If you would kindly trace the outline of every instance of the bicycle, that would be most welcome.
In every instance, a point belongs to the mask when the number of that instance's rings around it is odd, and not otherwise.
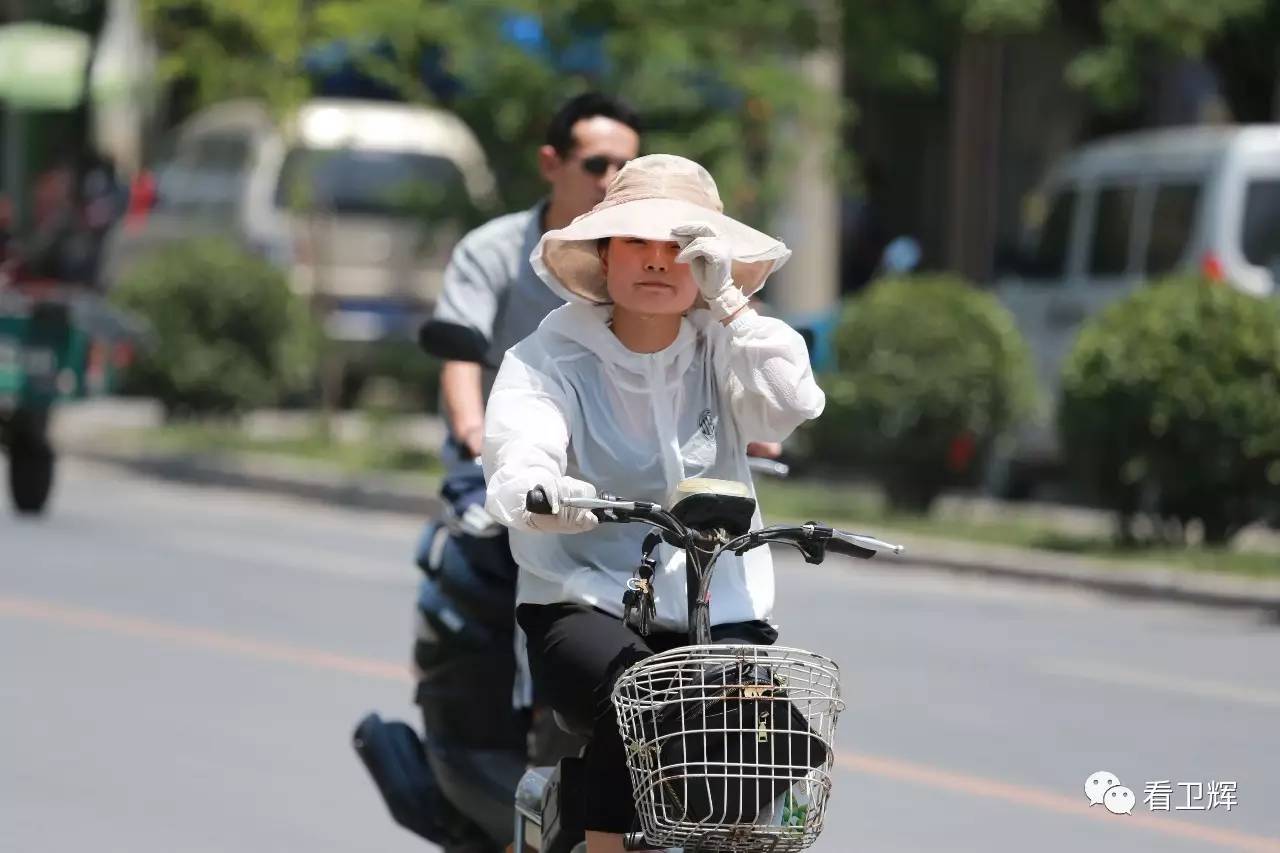
[[[615,683],[612,696],[624,742],[640,828],[623,837],[626,848],[678,848],[691,851],[799,851],[813,844],[821,831],[829,792],[835,722],[842,707],[836,663],[820,655],[789,647],[711,644],[709,587],[717,559],[728,551],[738,555],[770,543],[797,547],[808,564],[822,563],[828,551],[867,560],[883,552],[901,554],[903,547],[815,522],[750,529],[756,502],[745,483],[702,479],[681,482],[678,502],[669,510],[653,502],[627,500],[609,495],[564,499],[565,506],[592,510],[602,523],[643,523],[655,528],[644,539],[640,564],[624,595],[624,620],[645,635],[653,611],[653,553],[661,541],[685,550],[689,646],[653,655],[627,668]],[[530,767],[517,786],[514,852],[567,853],[584,837],[572,820],[574,787],[585,782],[567,758],[554,767]],[[526,509],[545,515],[552,510],[541,486],[527,493]],[[574,729],[557,714],[557,720],[568,732]]]

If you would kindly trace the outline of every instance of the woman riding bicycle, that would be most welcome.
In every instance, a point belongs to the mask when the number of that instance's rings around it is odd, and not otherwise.
[[[563,717],[593,733],[584,758],[588,784],[584,811],[589,853],[620,850],[635,813],[623,746],[609,694],[624,669],[647,656],[687,643],[684,554],[678,549],[660,545],[654,577],[654,630],[644,637],[624,624],[622,601],[646,532],[638,525],[599,525],[592,512],[560,505],[564,497],[594,497],[599,490],[667,504],[680,481],[700,476],[751,483],[745,447],[751,441],[782,441],[800,424],[821,414],[826,399],[814,380],[803,338],[786,324],[750,309],[748,299],[791,254],[784,244],[724,215],[714,180],[700,165],[673,155],[650,155],[631,161],[619,172],[601,203],[565,228],[545,234],[531,258],[534,269],[568,304],[550,313],[534,333],[508,351],[495,382],[486,415],[483,457],[488,487],[487,510],[511,529],[511,548],[519,567],[517,620],[527,637],[530,668],[537,690]],[[724,556],[711,584],[714,641],[771,645],[778,636],[770,621],[775,593],[772,565],[767,548]],[[554,513],[535,516],[526,510],[526,493],[541,485]]]

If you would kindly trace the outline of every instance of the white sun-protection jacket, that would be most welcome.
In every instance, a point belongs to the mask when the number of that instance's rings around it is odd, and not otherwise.
[[[570,303],[551,312],[534,333],[506,353],[487,404],[483,457],[488,489],[486,509],[509,528],[512,551],[519,568],[519,603],[582,602],[621,617],[623,591],[640,560],[642,539],[652,529],[642,524],[602,524],[586,533],[568,534],[537,532],[526,524],[525,496],[530,489],[568,474],[625,499],[656,501],[669,508],[678,482],[696,476],[751,482],[745,450],[748,441],[782,441],[802,422],[820,415],[826,399],[814,380],[804,340],[785,323],[746,309],[726,327],[703,309],[684,317],[676,340],[662,351],[645,355],[628,350],[607,327],[612,307]],[[716,563],[711,592],[713,624],[770,618],[774,600],[773,568],[768,549],[761,547],[739,558],[728,553]],[[684,553],[664,543],[658,547],[655,579],[656,629],[687,630]],[[752,525],[762,523],[757,509]]]

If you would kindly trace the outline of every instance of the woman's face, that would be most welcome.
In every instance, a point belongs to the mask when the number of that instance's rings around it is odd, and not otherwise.
[[[656,241],[630,237],[614,237],[600,250],[609,295],[615,304],[639,314],[683,314],[692,307],[699,293],[690,265],[674,261],[681,249],[675,241]]]

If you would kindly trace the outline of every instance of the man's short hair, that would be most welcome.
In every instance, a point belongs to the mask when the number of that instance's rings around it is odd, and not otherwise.
[[[597,92],[587,92],[574,97],[561,106],[553,116],[547,129],[546,142],[562,157],[568,155],[576,143],[572,133],[573,128],[579,121],[600,116],[615,120],[640,133],[641,129],[638,115],[634,109],[619,99]]]

